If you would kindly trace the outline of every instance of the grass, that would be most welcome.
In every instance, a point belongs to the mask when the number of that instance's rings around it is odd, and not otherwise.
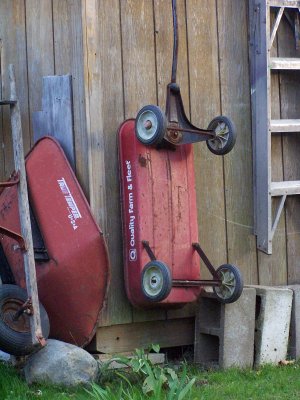
[[[299,377],[300,371],[300,363],[292,365],[275,367],[273,366],[266,366],[258,370],[245,370],[231,369],[226,371],[222,371],[210,373],[202,373],[197,375],[197,380],[191,392],[191,399],[212,400],[219,399],[226,400],[237,399],[250,400],[273,399],[271,400],[300,399],[300,381]]]
[[[39,399],[48,400],[65,400],[69,399],[78,400],[88,399],[89,398],[83,388],[70,389],[46,385],[27,385],[25,380],[12,366],[0,362],[0,400],[35,400]]]
[[[195,366],[188,366],[186,375],[190,378],[195,377],[195,381],[190,392],[183,398],[191,400],[213,400],[217,399],[228,400],[251,400],[270,399],[275,400],[300,399],[300,362],[296,364],[276,367],[268,366],[258,370],[242,370],[232,369],[225,371],[199,371]],[[64,400],[68,399],[79,400],[100,400],[104,399],[113,400],[129,399],[136,400],[149,399],[154,400],[167,399],[171,389],[165,390],[155,397],[152,392],[146,395],[142,392],[142,381],[136,379],[133,373],[127,374],[125,380],[120,372],[108,372],[106,376],[102,377],[102,386],[95,386],[87,389],[91,392],[89,393],[83,388],[69,389],[43,385],[36,385],[28,386],[22,377],[15,369],[8,365],[0,362],[0,400],[31,400],[35,399],[54,400]],[[178,377],[181,378],[182,372],[177,371]]]

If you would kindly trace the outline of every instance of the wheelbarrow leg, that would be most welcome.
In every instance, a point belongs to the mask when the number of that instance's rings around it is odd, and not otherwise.
[[[13,65],[9,65],[10,92],[10,101],[11,125],[13,142],[15,171],[19,173],[18,194],[19,213],[20,215],[21,233],[25,242],[25,251],[23,252],[26,281],[27,292],[32,305],[32,312],[30,320],[30,324],[32,340],[33,345],[39,347],[45,345],[45,340],[42,334],[40,314],[37,286],[35,265],[32,235],[31,227],[27,185],[24,154],[22,134],[21,117],[19,103],[17,99],[15,77]]]

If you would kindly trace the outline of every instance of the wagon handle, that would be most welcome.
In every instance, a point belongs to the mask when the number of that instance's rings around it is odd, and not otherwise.
[[[178,26],[177,17],[176,0],[172,0],[172,5],[173,25],[173,53],[172,70],[171,81],[172,83],[176,83],[177,68],[178,50]]]

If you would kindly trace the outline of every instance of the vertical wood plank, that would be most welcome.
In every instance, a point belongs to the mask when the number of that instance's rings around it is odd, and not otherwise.
[[[300,255],[300,223],[299,219],[300,211],[300,200],[299,196],[289,196],[286,202],[286,223],[287,245],[288,275],[288,283],[298,283],[300,278],[300,265],[299,261]],[[281,118],[300,118],[300,90],[299,71],[281,71],[280,76]],[[300,161],[299,157],[300,145],[300,140],[299,135],[287,134],[283,136],[283,154],[284,180],[300,180]],[[284,19],[279,27],[278,36],[278,49],[280,57],[300,57],[300,51],[295,51],[295,41],[291,30]]]
[[[100,326],[109,325],[117,323],[128,323],[132,321],[132,311],[125,294],[123,272],[121,224],[119,197],[118,162],[117,157],[117,142],[116,138],[118,127],[124,118],[123,107],[123,89],[122,72],[120,18],[119,4],[118,0],[114,0],[113,4],[104,0],[83,2],[83,30],[84,40],[86,103],[87,107],[87,128],[89,143],[90,199],[94,213],[104,232],[105,238],[108,245],[111,268],[111,278],[110,287],[106,304],[101,314]]]
[[[85,0],[82,3],[83,48],[84,50],[84,79],[86,106],[87,136],[88,154],[89,191],[90,199],[90,205],[95,218],[104,233],[107,227],[105,188],[105,175],[104,144],[103,132],[102,95],[101,86],[102,88],[101,61],[99,57],[100,17],[98,8],[99,2],[96,0],[91,1]]]
[[[23,130],[24,151],[27,152],[29,150],[31,140],[29,126],[28,101],[28,85],[27,76],[26,53],[25,16],[24,2],[16,0],[5,0],[0,2],[0,11],[1,21],[0,26],[1,52],[2,98],[9,97],[8,65],[13,64],[15,68],[16,78],[16,82],[20,105]],[[13,169],[13,157],[12,142],[10,126],[10,114],[7,106],[3,110],[3,129],[2,133],[3,155],[2,160],[4,163],[3,177],[8,177]]]
[[[257,251],[258,257],[258,283],[262,285],[279,285],[287,283],[287,272],[286,249],[285,215],[283,211],[281,217],[273,238],[272,244],[273,250],[272,255],[268,255],[260,251]],[[272,181],[282,181],[283,179],[282,141],[282,135],[272,135],[271,142],[271,152],[272,166],[271,177]],[[276,72],[271,74],[271,115],[272,119],[280,119],[280,104],[279,81],[279,74]],[[275,38],[271,52],[271,57],[278,57],[278,52],[277,37]],[[273,207],[272,211],[273,219],[278,205],[279,199],[273,198],[272,202]],[[271,19],[271,24],[274,24],[274,15],[272,12]]]
[[[217,0],[218,22],[221,90],[222,113],[230,117],[235,123],[238,134],[236,145],[232,151],[224,157],[226,192],[225,190],[228,247],[228,261],[239,266],[243,274],[245,283],[257,283],[257,263],[255,238],[253,234],[253,209],[252,176],[252,157],[251,134],[249,77],[248,60],[248,27],[247,12],[248,2],[237,0]]]
[[[191,109],[191,121],[197,126],[206,128],[211,120],[220,113],[220,102],[218,52],[218,42],[216,2],[209,0],[200,1],[190,0],[187,4],[187,15],[190,83]],[[217,266],[227,262],[225,218],[223,163],[222,158],[211,153],[204,142],[194,145],[195,157],[195,168],[197,195],[199,234],[199,239],[202,247],[213,264]],[[211,277],[202,262],[202,275],[205,279]]]
[[[54,69],[53,36],[53,29],[52,0],[26,0],[26,29],[27,51],[28,82],[29,86],[29,119],[31,125],[31,118],[30,116],[32,112],[41,110],[42,106],[42,77],[46,75],[54,75]],[[32,134],[32,126],[29,127]]]
[[[123,68],[124,85],[125,117],[135,117],[140,108],[145,105],[150,104],[157,104],[156,62],[154,32],[154,13],[152,1],[146,0],[128,0],[126,1],[120,0],[121,13]],[[134,322],[149,320],[165,319],[166,315],[165,311],[159,310],[152,310],[146,311],[133,309],[133,318]]]
[[[34,136],[34,143],[45,135],[49,135],[56,138],[62,147],[67,158],[73,170],[75,170],[75,157],[73,123],[73,109],[72,86],[72,80],[71,75],[51,76],[43,77],[43,88],[42,107],[43,111],[34,112],[31,117]]]
[[[122,49],[123,59],[124,89],[125,111],[125,118],[130,118],[135,117],[137,113],[145,104],[157,104],[156,81],[156,74],[154,36],[153,12],[152,1],[144,0],[121,0]]]
[[[111,281],[109,294],[106,308],[102,311],[102,318],[100,322],[102,326],[106,324],[127,323],[132,321],[132,309],[125,293],[122,250],[122,236],[120,203],[119,170],[117,148],[117,134],[119,125],[123,122],[124,118],[123,86],[121,44],[120,8],[118,0],[113,0],[109,2],[101,0],[99,4],[99,14],[101,15],[100,38],[99,37],[100,49],[99,56],[101,60],[102,78],[102,90],[104,101],[102,105],[103,121],[103,130],[105,150],[106,186],[106,196],[107,214],[109,219],[109,223],[106,228],[106,239],[109,251],[111,264]]]
[[[119,125],[123,122],[124,118],[123,85],[121,41],[120,10],[119,0],[114,0],[114,4],[101,0],[99,7],[99,12],[101,16],[100,47],[101,68],[103,72],[102,91],[105,100],[102,105],[103,119],[103,131],[105,143],[106,189],[107,207],[107,211],[109,218],[109,224],[107,227],[106,237],[110,253],[112,273],[110,291],[107,306],[103,313],[101,324],[116,323],[122,321],[125,323],[132,321],[132,309],[128,301],[125,291],[123,274],[122,239],[120,200],[120,194],[118,174],[119,167],[118,163],[117,146],[117,133]]]
[[[100,16],[98,12],[98,0],[91,1],[82,1],[84,48],[84,78],[86,105],[87,133],[88,137],[88,165],[89,177],[90,199],[90,204],[95,217],[105,233],[107,223],[106,212],[105,189],[105,173],[104,152],[103,129],[102,106],[103,105],[101,88],[102,84],[102,79],[101,62],[99,58]]]
[[[59,75],[72,74],[74,128],[74,136],[76,160],[76,175],[87,196],[89,192],[88,171],[86,167],[88,163],[87,138],[83,73],[83,39],[81,9],[81,0],[53,0],[54,45],[55,63],[55,74]]]

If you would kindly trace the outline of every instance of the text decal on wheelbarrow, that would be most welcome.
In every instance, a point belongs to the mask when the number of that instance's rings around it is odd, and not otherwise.
[[[136,261],[137,257],[137,254],[135,246],[135,223],[134,206],[133,183],[132,171],[131,166],[131,162],[126,160],[125,162],[126,164],[126,176],[128,195],[128,206],[129,222],[128,226],[129,232],[129,236],[130,240],[129,241],[130,245],[129,252],[129,261]]]
[[[82,216],[72,195],[66,182],[64,178],[62,178],[58,180],[57,181],[62,192],[65,198],[67,204],[67,208],[69,213],[68,217],[72,226],[75,231],[78,227],[76,220],[82,218]]]

